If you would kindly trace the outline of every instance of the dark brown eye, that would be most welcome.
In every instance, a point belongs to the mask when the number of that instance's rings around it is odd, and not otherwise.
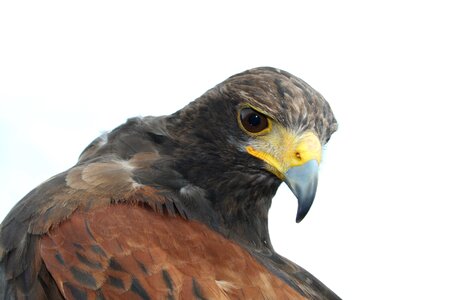
[[[252,133],[257,133],[262,131],[267,128],[269,124],[266,116],[256,111],[251,108],[243,108],[240,113],[240,118],[242,126],[248,131]]]

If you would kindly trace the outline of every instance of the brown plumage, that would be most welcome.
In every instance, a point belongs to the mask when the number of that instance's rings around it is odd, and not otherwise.
[[[70,220],[62,223],[59,227],[53,230],[40,242],[40,253],[42,258],[64,296],[70,299],[84,298],[95,299],[102,296],[107,299],[122,297],[129,299],[149,299],[158,294],[162,298],[189,299],[196,298],[219,299],[291,299],[298,298],[298,294],[284,282],[269,272],[243,248],[200,223],[195,221],[188,222],[177,216],[168,218],[140,205],[117,204],[74,213]]]
[[[309,175],[320,161],[320,155],[314,147],[325,144],[336,129],[336,122],[327,102],[307,84],[286,72],[270,68],[258,68],[233,76],[181,110],[170,116],[135,118],[96,140],[83,151],[77,164],[68,170],[46,181],[23,198],[2,222],[0,229],[0,299],[304,299],[339,299],[336,295],[305,270],[277,254],[270,243],[267,221],[271,200],[281,182],[285,180],[299,199],[298,221],[307,213],[315,193],[316,177]],[[268,124],[256,133],[247,131],[248,126],[258,126]],[[251,112],[250,119],[239,113],[244,109]],[[267,123],[260,123],[261,118],[267,118]],[[312,180],[310,185],[302,180]]]

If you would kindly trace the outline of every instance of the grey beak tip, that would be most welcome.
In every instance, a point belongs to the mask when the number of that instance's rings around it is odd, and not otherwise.
[[[308,212],[304,212],[300,211],[300,207],[297,212],[296,221],[296,223],[300,223],[305,217],[307,213]]]
[[[313,202],[316,192],[318,180],[318,161],[312,160],[303,165],[294,167],[290,169],[286,173],[286,183],[298,199],[298,208],[296,218],[297,223],[301,222],[307,214]]]

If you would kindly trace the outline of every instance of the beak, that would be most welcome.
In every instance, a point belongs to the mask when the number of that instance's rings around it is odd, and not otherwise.
[[[274,145],[278,151],[274,151],[269,147],[267,152],[249,146],[245,147],[248,153],[266,162],[269,170],[287,184],[298,200],[298,209],[296,219],[297,223],[301,221],[307,214],[313,202],[317,188],[318,178],[318,167],[321,160],[322,150],[321,143],[317,135],[312,132],[306,132],[302,135],[298,136],[294,133],[279,129],[278,132],[260,137],[260,139],[267,139],[268,144]]]
[[[298,208],[297,212],[296,221],[298,223],[303,220],[310,208],[313,202],[316,192],[318,181],[318,164],[317,160],[313,159],[306,163],[299,166],[295,166],[290,168],[285,174],[285,182],[297,198],[298,200]]]

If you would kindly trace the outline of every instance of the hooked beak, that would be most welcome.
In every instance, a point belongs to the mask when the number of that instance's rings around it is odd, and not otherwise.
[[[296,222],[299,223],[305,217],[309,210],[313,202],[316,192],[318,181],[318,164],[317,160],[313,159],[302,165],[298,166],[291,167],[285,174],[285,182],[297,198],[298,202],[298,208],[296,218]]]
[[[298,199],[298,209],[296,219],[297,223],[301,221],[307,214],[313,202],[317,188],[318,178],[318,167],[321,160],[322,148],[321,143],[316,134],[312,132],[306,132],[302,135],[298,136],[288,131],[279,130],[278,134],[272,133],[260,138],[266,138],[269,143],[272,147],[256,149],[251,146],[246,147],[247,152],[256,157],[266,162],[268,170],[286,183]],[[278,149],[274,152],[272,149]]]

